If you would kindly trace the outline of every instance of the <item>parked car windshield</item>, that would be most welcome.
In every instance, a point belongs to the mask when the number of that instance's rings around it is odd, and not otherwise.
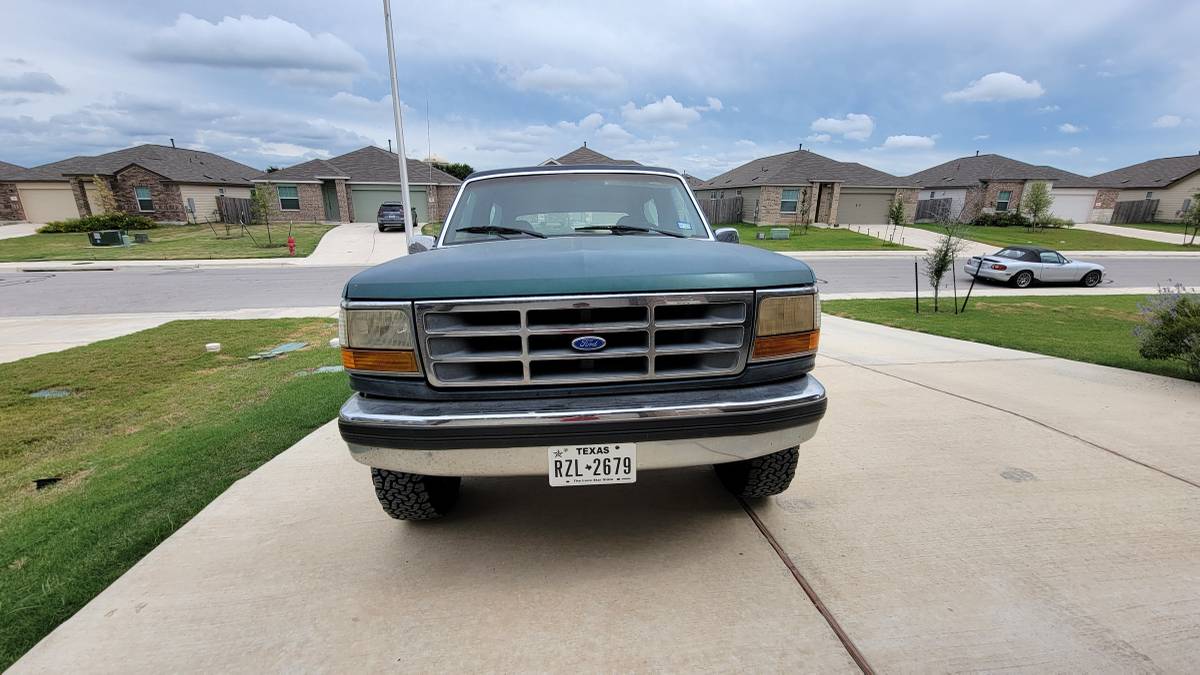
[[[546,237],[577,236],[663,236],[654,232],[639,232],[631,228],[663,231],[682,237],[708,238],[709,234],[681,179],[641,174],[537,174],[486,179],[468,183],[447,226],[443,244],[456,244],[501,238],[524,238],[528,236],[510,231],[516,229],[535,232]],[[582,229],[615,225],[616,231],[608,229]],[[480,228],[502,228],[484,232]]]

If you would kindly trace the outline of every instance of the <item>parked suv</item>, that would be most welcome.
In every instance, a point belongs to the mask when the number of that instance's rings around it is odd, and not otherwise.
[[[369,467],[383,510],[398,519],[428,519],[443,515],[454,505],[463,476],[543,475],[551,486],[589,486],[635,482],[640,471],[712,464],[726,488],[747,499],[777,494],[787,488],[797,468],[798,445],[813,436],[827,404],[823,387],[812,375],[820,328],[820,306],[812,270],[799,260],[737,243],[736,229],[710,230],[682,176],[671,170],[645,167],[565,166],[478,172],[465,180],[438,238],[416,237],[410,255],[356,274],[344,288],[340,326],[343,362],[355,393],[341,409],[338,426],[354,458]]]
[[[383,232],[389,229],[397,228],[402,231],[405,231],[404,212],[404,206],[402,202],[394,201],[388,201],[381,204],[377,213],[377,223],[379,231]],[[417,222],[417,213],[415,207],[411,207],[411,219],[414,226]]]

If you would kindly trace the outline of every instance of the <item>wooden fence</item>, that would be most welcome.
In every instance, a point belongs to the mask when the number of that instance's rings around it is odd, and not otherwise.
[[[703,199],[699,201],[702,210],[710,225],[727,224],[736,224],[742,222],[742,214],[743,198],[738,196],[720,199]]]
[[[917,222],[927,221],[940,222],[949,221],[952,201],[950,198],[918,200],[914,221]]]
[[[237,198],[225,196],[217,196],[216,201],[221,222],[232,224],[250,224],[253,219],[251,204],[251,200],[246,198]]]
[[[1111,222],[1116,224],[1127,223],[1140,223],[1153,222],[1160,201],[1156,199],[1145,200],[1127,201],[1116,203]]]

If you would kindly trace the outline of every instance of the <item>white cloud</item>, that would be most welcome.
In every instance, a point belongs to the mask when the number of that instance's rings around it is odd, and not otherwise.
[[[1062,133],[1069,134],[1075,134],[1080,133],[1086,130],[1086,126],[1080,126],[1067,122],[1069,123],[1064,123],[1058,126],[1058,130]]]
[[[718,112],[723,110],[723,104],[721,100],[717,98],[709,96],[710,97],[706,97],[706,105],[702,106],[697,106],[695,110],[702,111],[709,111]]]
[[[608,142],[616,142],[623,143],[631,140],[635,137],[620,126],[614,123],[606,123],[598,129],[594,135],[597,140]]]
[[[49,74],[42,72],[25,72],[18,74],[0,74],[0,91],[31,93],[46,93],[55,94],[62,93],[66,90]]]
[[[1183,123],[1183,119],[1180,116],[1171,114],[1166,114],[1160,116],[1154,120],[1151,126],[1155,128],[1174,128],[1179,126]]]
[[[979,79],[971,82],[963,89],[943,94],[945,101],[955,102],[959,101],[972,102],[993,102],[1036,98],[1041,96],[1046,92],[1037,80],[1028,81],[1017,75],[1006,72],[993,72],[985,75]]]
[[[936,136],[908,135],[893,135],[887,137],[881,147],[884,149],[929,149],[934,147]]]
[[[812,134],[804,138],[805,142],[820,143],[829,143],[832,139],[832,135],[825,133],[821,134]]]
[[[668,95],[660,100],[648,104],[640,108],[630,101],[621,107],[621,113],[625,120],[634,124],[649,126],[659,126],[669,128],[682,128],[693,122],[698,121],[701,115],[697,108],[688,107],[675,100],[672,96]]]
[[[592,131],[600,128],[604,121],[603,115],[594,111],[577,122],[561,121],[556,124],[561,129],[569,131],[577,130],[588,131]]]
[[[549,93],[559,93],[571,91],[590,91],[605,90],[624,87],[624,78],[605,67],[596,67],[589,70],[581,70],[545,64],[534,69],[522,71],[512,78],[513,85],[519,90],[531,90]]]
[[[245,15],[237,18],[226,16],[215,24],[185,13],[179,16],[174,25],[154,32],[147,40],[142,50],[143,55],[157,61],[195,64],[219,67],[231,67],[288,71],[313,71],[339,73],[358,73],[366,70],[368,64],[362,54],[340,38],[329,33],[312,33],[296,24],[272,15],[261,19]]]
[[[1062,109],[1058,104],[1052,104],[1050,105],[1041,106],[1036,109],[1036,112],[1041,113],[1047,113],[1056,112]]]
[[[972,137],[972,140],[986,140],[990,138],[990,134],[980,134]]]
[[[813,131],[842,136],[844,139],[863,141],[870,137],[876,124],[869,115],[857,113],[849,113],[843,118],[819,118],[811,123],[810,127]]]
[[[1073,146],[1066,149],[1050,149],[1043,151],[1044,154],[1052,156],[1072,156],[1079,155],[1082,151],[1078,146]]]

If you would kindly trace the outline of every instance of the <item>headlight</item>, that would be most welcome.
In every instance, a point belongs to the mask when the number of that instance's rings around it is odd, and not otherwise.
[[[795,357],[815,353],[819,342],[820,316],[820,299],[815,293],[790,294],[783,292],[759,293],[755,338],[750,360],[759,361]]]
[[[420,373],[416,356],[411,305],[399,305],[394,307],[380,308],[342,308],[339,322],[339,336],[344,367],[349,371],[414,375]]]

